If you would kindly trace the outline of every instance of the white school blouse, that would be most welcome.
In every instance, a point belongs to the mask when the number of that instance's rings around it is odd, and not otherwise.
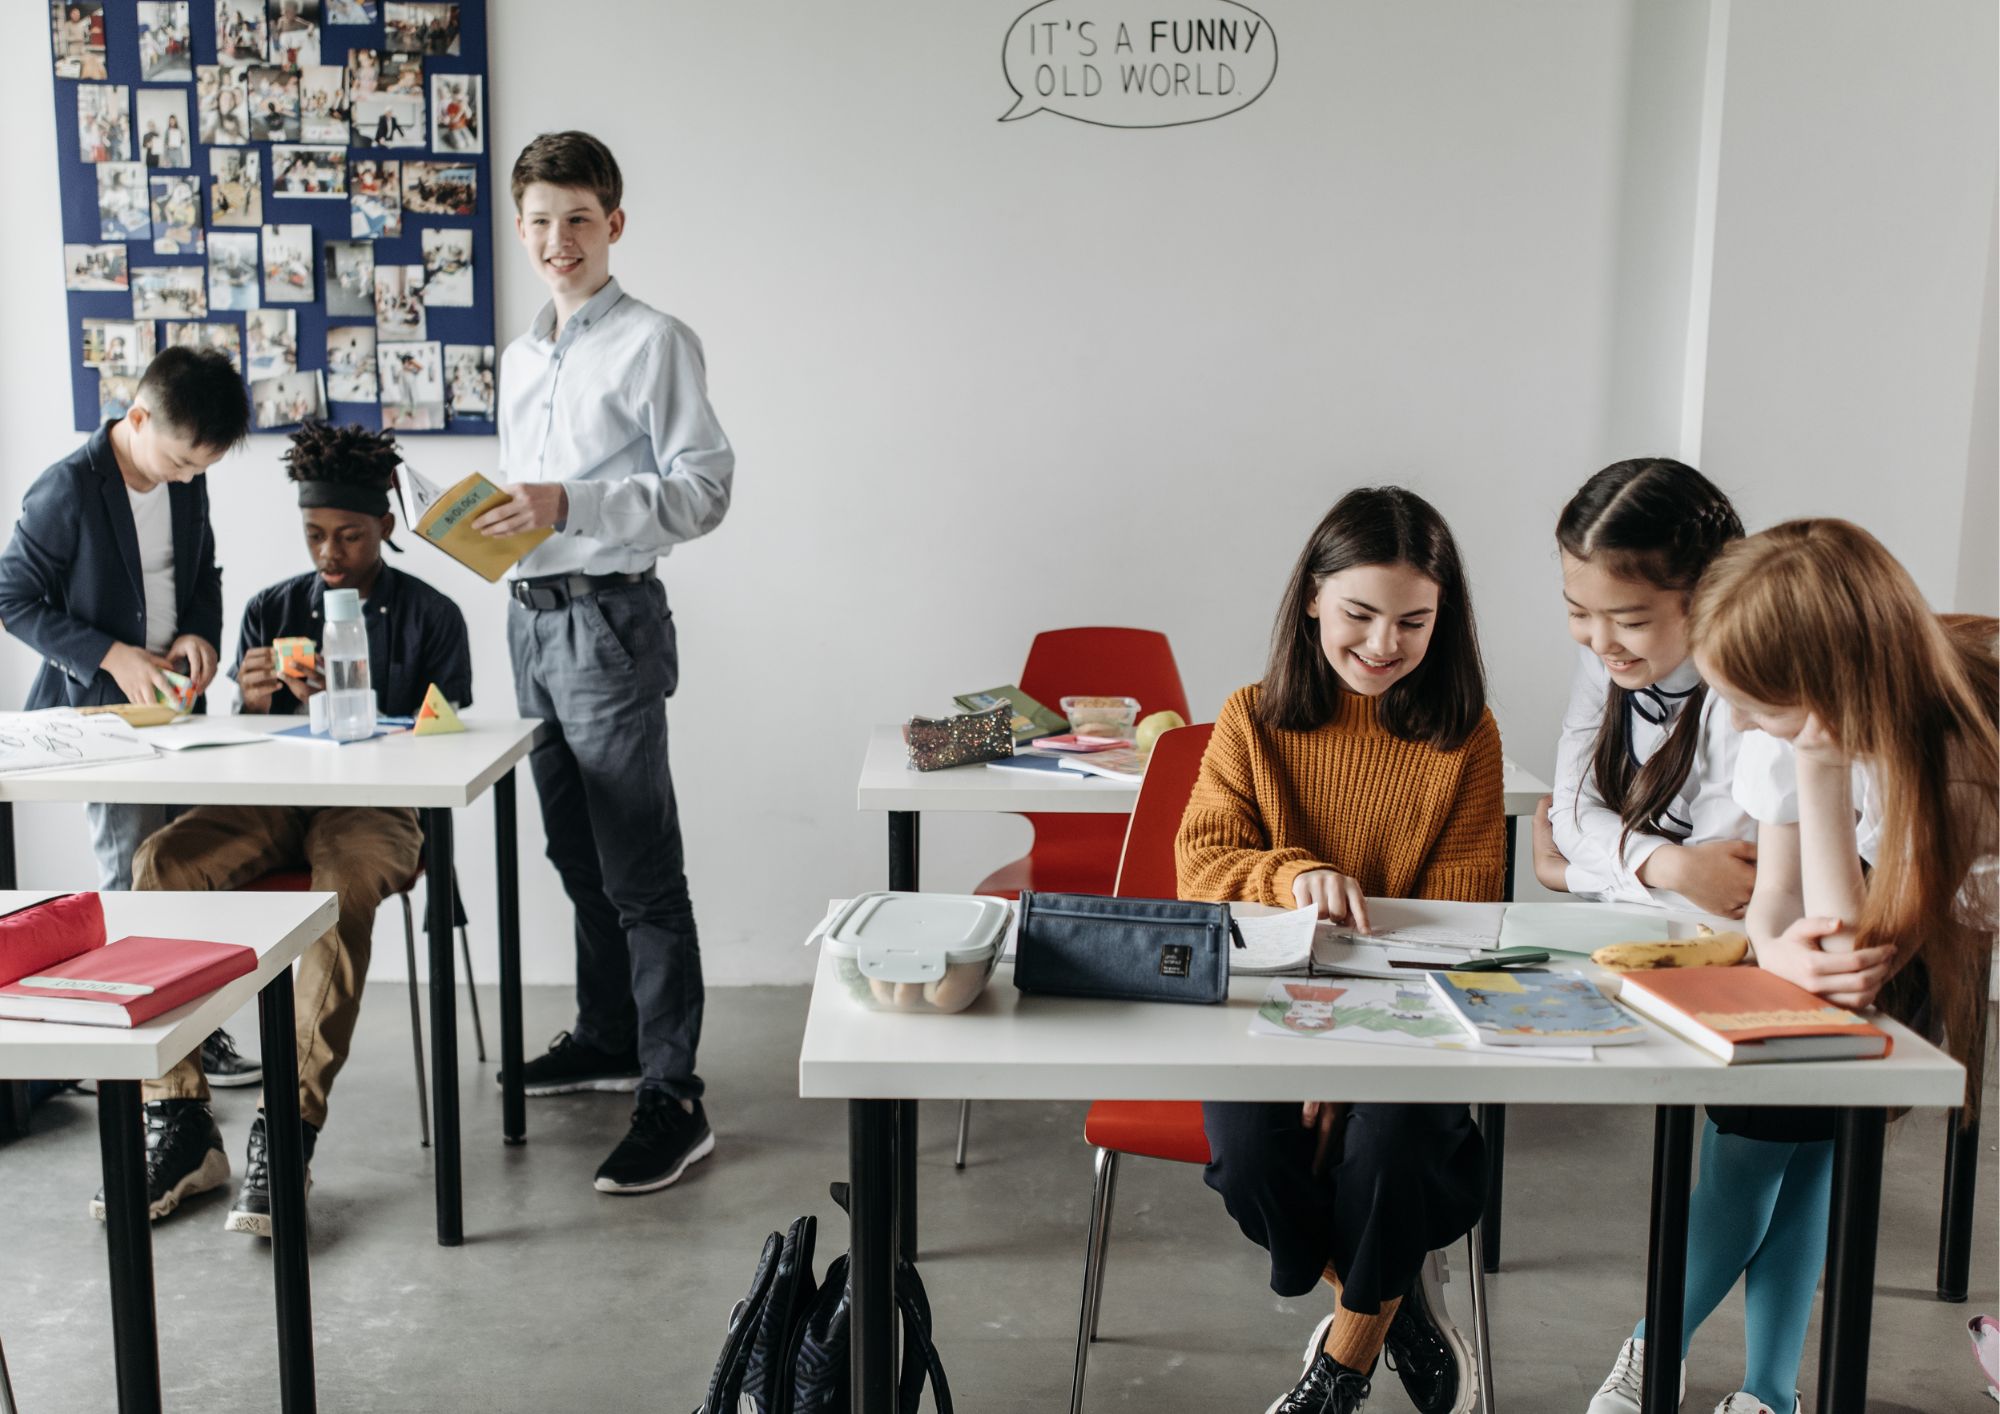
[[[1741,734],[1733,791],[1737,803],[1756,822],[1793,825],[1800,820],[1795,749],[1790,742],[1755,729]],[[1876,861],[1881,829],[1881,795],[1869,771],[1858,761],[1851,767],[1851,799],[1857,811],[1856,838],[1859,855],[1872,866]]]
[[[1650,888],[1638,879],[1639,868],[1662,844],[1754,839],[1755,820],[1736,798],[1737,754],[1742,735],[1731,725],[1726,705],[1712,692],[1702,699],[1699,739],[1688,776],[1651,829],[1634,829],[1620,846],[1625,824],[1598,790],[1592,760],[1611,684],[1609,670],[1596,654],[1582,647],[1559,743],[1551,816],[1556,845],[1568,861],[1566,880],[1569,891],[1582,898],[1690,909],[1696,906],[1672,890]],[[1662,746],[1701,680],[1691,659],[1656,684],[1626,695],[1627,741],[1634,763],[1642,765]]]

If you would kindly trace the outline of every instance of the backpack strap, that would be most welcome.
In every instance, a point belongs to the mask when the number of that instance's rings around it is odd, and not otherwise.
[[[936,1414],[953,1414],[953,1406],[947,1379],[931,1334],[931,1312],[926,1293],[916,1269],[906,1259],[898,1261],[896,1276],[896,1302],[903,1316],[904,1347],[902,1367],[898,1387],[898,1407],[902,1414],[918,1414],[923,1389],[927,1376],[933,1392]]]

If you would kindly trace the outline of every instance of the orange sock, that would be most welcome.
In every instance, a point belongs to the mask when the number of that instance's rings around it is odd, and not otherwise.
[[[1385,1343],[1388,1331],[1401,1298],[1383,1303],[1380,1313],[1372,1315],[1355,1312],[1342,1305],[1337,1306],[1332,1324],[1323,1344],[1323,1351],[1347,1369],[1365,1372],[1372,1371]]]

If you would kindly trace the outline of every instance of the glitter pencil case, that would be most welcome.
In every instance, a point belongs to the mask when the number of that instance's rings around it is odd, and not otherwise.
[[[942,718],[912,717],[903,728],[911,769],[930,771],[995,760],[1013,755],[1012,706],[1004,704],[991,710]]]

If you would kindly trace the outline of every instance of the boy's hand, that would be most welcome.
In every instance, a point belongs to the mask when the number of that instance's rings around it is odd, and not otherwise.
[[[1567,860],[1555,843],[1551,815],[1553,795],[1544,795],[1538,800],[1532,824],[1532,858],[1537,879],[1543,887],[1555,892],[1567,892]]]
[[[185,661],[188,665],[186,674],[190,679],[196,697],[205,692],[215,676],[220,661],[216,648],[198,634],[184,634],[174,640],[166,655],[170,662]]]
[[[302,677],[278,674],[274,647],[263,646],[247,650],[238,670],[238,686],[244,710],[253,713],[269,712],[271,703],[281,685],[302,703],[325,689],[324,677],[315,669]]]
[[[113,644],[99,665],[111,674],[130,704],[153,705],[158,699],[155,692],[172,693],[172,684],[165,675],[170,666],[167,660],[132,644]]]
[[[489,537],[495,537],[560,526],[568,519],[568,500],[565,486],[559,482],[509,483],[501,488],[512,499],[506,504],[487,511],[473,522],[474,527]]]

